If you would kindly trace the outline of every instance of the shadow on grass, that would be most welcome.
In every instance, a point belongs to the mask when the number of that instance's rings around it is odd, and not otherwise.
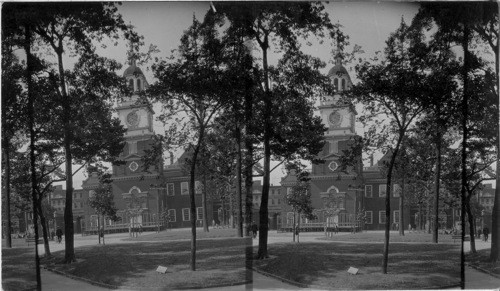
[[[295,244],[288,243],[271,245],[268,252],[276,257],[272,259],[263,261],[254,261],[256,266],[266,272],[274,274],[287,279],[308,285],[323,286],[332,289],[419,289],[460,284],[460,250],[458,246],[425,244],[421,245],[396,243],[391,244],[389,257],[388,274],[381,274],[382,254],[383,247],[381,244],[365,243],[350,244],[338,243],[325,244],[321,243],[307,243]],[[359,268],[359,272],[356,276],[347,273],[349,267]]]
[[[209,286],[239,284],[246,282],[248,277],[245,267],[245,247],[251,242],[247,239],[235,239],[221,240],[203,240],[197,242],[196,271],[192,272],[190,268],[190,242],[175,242],[120,244],[116,244],[81,247],[76,250],[77,262],[69,265],[57,263],[63,258],[63,252],[54,253],[55,258],[50,260],[44,260],[44,264],[52,268],[77,276],[89,279],[98,282],[116,286],[127,287],[179,289],[186,288],[196,288]],[[156,273],[156,268],[160,265],[168,267],[167,274]]]
[[[35,257],[34,248],[28,247],[12,248],[10,249],[2,248],[2,284],[3,290],[31,290],[36,289],[36,280]]]

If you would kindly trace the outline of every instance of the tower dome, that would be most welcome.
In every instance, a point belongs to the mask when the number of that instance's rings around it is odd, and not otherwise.
[[[136,60],[132,58],[129,61],[129,67],[125,70],[123,75],[124,77],[131,76],[144,75],[142,71],[136,64]]]
[[[337,92],[339,92],[348,89],[352,84],[349,74],[347,70],[342,64],[342,57],[340,49],[338,49],[335,59],[335,66],[328,71],[328,76],[332,81]]]
[[[129,67],[124,71],[123,76],[127,79],[128,85],[132,91],[136,92],[145,90],[148,86],[145,76],[142,71],[136,64],[136,60],[132,52],[129,55]]]

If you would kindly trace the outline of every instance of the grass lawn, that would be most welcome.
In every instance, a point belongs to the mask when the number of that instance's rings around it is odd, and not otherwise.
[[[17,247],[9,249],[7,248],[2,248],[2,290],[31,290],[36,289],[35,252],[34,247],[28,247]],[[16,246],[13,239],[13,245]]]
[[[141,235],[137,237],[125,239],[125,240],[130,241],[165,241],[170,240],[191,239],[191,229],[176,229],[174,230],[166,230],[156,233],[145,235]],[[210,228],[208,232],[204,232],[202,228],[197,228],[197,239],[226,238],[237,237],[237,230],[230,228],[218,229],[214,229]]]
[[[225,284],[239,284],[249,281],[251,274],[245,270],[245,248],[250,243],[250,239],[234,238],[223,240],[202,240],[197,242],[197,249],[196,272],[190,271],[190,242],[148,242],[129,244],[113,244],[82,247],[78,248],[78,255],[77,262],[72,264],[60,264],[65,252],[55,252],[53,259],[43,259],[42,263],[50,267],[76,276],[86,278],[98,282],[125,288],[163,288],[167,290],[172,289],[195,288]],[[167,274],[161,274],[155,271],[159,265],[168,267]]]
[[[389,247],[390,252],[389,256],[388,273],[384,276],[381,272],[382,254],[383,246],[378,243],[358,243],[354,244],[338,243],[327,244],[323,243],[282,243],[269,246],[270,259],[255,261],[253,265],[266,272],[274,274],[287,279],[311,286],[321,286],[331,289],[421,289],[441,286],[456,285],[460,284],[460,249],[459,244],[414,244],[392,243]],[[359,269],[359,274],[350,276],[347,271],[351,266]]]
[[[478,250],[476,254],[474,254],[470,253],[466,254],[466,262],[474,266],[480,267],[480,268],[488,271],[494,274],[500,275],[500,262],[496,262],[494,263],[489,260],[490,254],[491,249],[484,249],[482,250]]]
[[[384,242],[384,231],[378,232],[364,232],[352,234],[353,233],[347,234],[337,235],[335,234],[331,237],[325,237],[324,239],[335,241],[366,242]],[[390,242],[432,242],[432,234],[428,234],[424,232],[409,232],[405,231],[405,236],[400,236],[397,232],[393,231],[390,234]],[[438,234],[438,243],[456,243],[456,245],[460,245],[460,240],[453,241],[451,234]]]

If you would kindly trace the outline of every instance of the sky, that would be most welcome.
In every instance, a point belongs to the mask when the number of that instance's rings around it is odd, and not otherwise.
[[[378,51],[383,51],[386,41],[390,34],[396,30],[403,19],[406,23],[410,23],[413,17],[418,12],[418,4],[406,2],[332,2],[324,4],[332,22],[341,24],[343,32],[350,37],[350,47],[346,50],[350,51],[355,44],[360,46],[364,52],[357,57],[368,58]],[[124,1],[118,9],[126,23],[132,24],[137,32],[144,36],[145,48],[152,44],[161,51],[154,56],[165,59],[170,55],[172,50],[176,49],[180,43],[180,39],[184,31],[191,25],[193,17],[202,20],[206,11],[211,8],[209,2],[130,2]],[[313,41],[313,45],[309,47],[304,46],[304,51],[319,58],[328,64],[324,71],[325,75],[333,65],[332,50],[336,49],[326,42],[321,45]],[[126,54],[127,50],[125,41],[121,41],[115,48],[113,45],[99,51],[104,56],[112,58],[124,64],[123,71],[127,66]],[[279,184],[281,178],[284,174],[280,166],[271,175],[271,184]],[[153,63],[151,62],[141,66],[150,84],[155,82],[150,68]],[[82,172],[75,176],[74,184],[76,188],[81,188],[81,181],[86,178]],[[154,130],[158,133],[163,133],[163,127],[159,122],[155,122]],[[352,81],[356,82],[354,70],[348,63],[346,66],[351,75]],[[359,135],[364,131],[361,124],[357,123],[355,128]],[[358,114],[362,112],[358,110]]]

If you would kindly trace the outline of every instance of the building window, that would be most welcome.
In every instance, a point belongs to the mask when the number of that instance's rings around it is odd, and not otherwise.
[[[175,195],[174,188],[174,183],[168,183],[167,186],[167,196],[173,196]]]
[[[384,211],[379,211],[379,224],[385,224],[386,220],[386,212]]]
[[[129,142],[129,154],[137,154],[137,143],[136,141],[134,142]]]
[[[133,79],[129,79],[129,89],[133,91],[134,89],[134,84]]]
[[[394,216],[393,221],[395,223],[399,224],[399,210],[395,210],[393,213]]]
[[[277,203],[278,205],[281,204],[281,199],[278,198],[278,202]]]
[[[137,91],[141,91],[142,87],[141,89],[141,80],[139,79],[137,79]]]
[[[338,91],[339,87],[339,85],[338,87],[339,83],[338,78],[334,78],[334,90],[337,91]]]
[[[168,212],[168,221],[171,222],[176,222],[176,210],[174,209],[169,209]],[[188,219],[189,217],[189,212],[188,214]]]
[[[183,208],[182,211],[183,217],[183,221],[190,221],[190,209],[188,208]]]
[[[345,79],[342,79],[342,83],[341,81],[342,85],[342,90],[345,90],[346,88],[346,83]]]
[[[292,212],[288,212],[287,215],[287,224],[289,225],[293,225],[294,215],[294,213]]]
[[[372,185],[365,185],[365,197],[370,198],[372,198]]]
[[[400,197],[402,190],[401,186],[398,184],[394,184],[393,187],[393,197]]]
[[[198,207],[197,210],[197,219],[199,220],[203,220],[203,207]]]
[[[189,193],[189,186],[188,182],[181,182],[181,195],[188,195]]]
[[[203,188],[203,186],[201,182],[199,181],[195,181],[195,194],[202,194]]]
[[[365,224],[372,224],[373,222],[373,212],[371,211],[366,211],[365,214]]]
[[[291,195],[292,193],[292,187],[287,187],[287,195]]]
[[[379,197],[385,197],[386,195],[387,189],[387,185],[383,184],[385,185],[379,185]]]

